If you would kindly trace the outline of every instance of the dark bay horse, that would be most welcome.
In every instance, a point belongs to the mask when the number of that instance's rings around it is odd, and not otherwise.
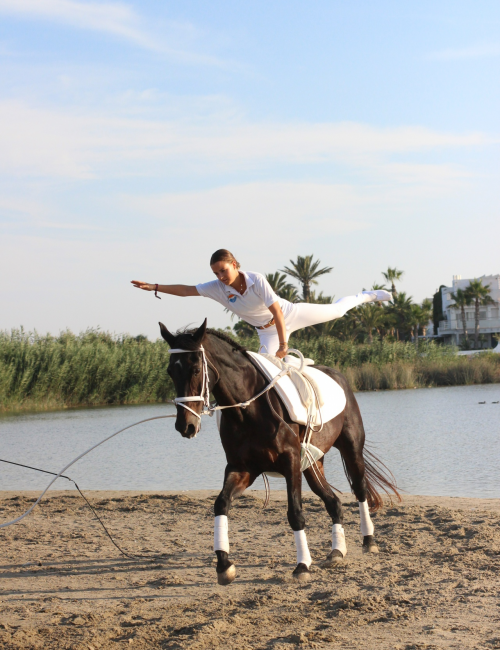
[[[276,391],[272,389],[245,407],[229,408],[221,411],[220,436],[227,460],[222,490],[215,502],[215,550],[217,557],[216,570],[219,584],[228,584],[235,579],[236,568],[229,558],[229,544],[227,532],[227,516],[232,500],[240,495],[264,472],[279,472],[286,480],[288,500],[288,521],[294,533],[297,547],[297,565],[292,575],[299,580],[309,579],[311,560],[304,531],[305,521],[302,509],[301,443],[307,427],[292,422]],[[210,390],[219,406],[231,406],[249,400],[265,388],[269,382],[255,365],[245,349],[223,333],[207,329],[206,318],[200,329],[173,334],[160,322],[161,334],[172,350],[168,370],[174,384],[178,398],[184,398],[185,407],[178,403],[175,426],[184,438],[194,438],[200,427],[200,414],[204,407],[202,401],[187,401],[185,398],[201,396],[208,377]],[[364,450],[365,434],[358,405],[346,379],[340,372],[325,366],[316,367],[334,379],[344,389],[347,399],[345,409],[337,416],[325,424],[320,432],[313,433],[311,442],[326,454],[333,446],[340,452],[350,486],[359,503],[364,552],[378,553],[368,507],[373,512],[381,507],[382,499],[376,488],[392,491],[399,498],[394,478],[385,473],[376,458]],[[310,489],[322,499],[332,520],[332,550],[322,565],[328,567],[342,561],[346,553],[341,502],[325,480],[323,458],[303,472]]]

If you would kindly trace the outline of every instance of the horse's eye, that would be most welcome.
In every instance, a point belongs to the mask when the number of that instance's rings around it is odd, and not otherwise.
[[[200,374],[200,368],[195,367],[193,370],[193,374],[196,375]]]

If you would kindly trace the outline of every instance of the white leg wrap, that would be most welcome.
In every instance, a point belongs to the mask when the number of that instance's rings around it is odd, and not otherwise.
[[[339,550],[342,554],[344,558],[346,556],[347,550],[345,538],[345,533],[343,528],[341,524],[334,524],[332,527],[332,550]]]
[[[304,563],[308,569],[312,563],[312,559],[309,552],[305,530],[299,531],[294,531],[295,540],[297,552],[297,564]]]
[[[359,502],[360,522],[360,526],[361,532],[363,536],[373,535],[374,531],[374,526],[371,520],[368,507],[367,501]]]
[[[214,551],[223,551],[229,553],[228,523],[228,519],[225,515],[215,516],[214,527]]]

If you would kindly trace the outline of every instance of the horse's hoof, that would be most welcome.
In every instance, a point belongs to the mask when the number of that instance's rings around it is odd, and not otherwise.
[[[369,553],[378,554],[379,550],[377,545],[373,537],[374,536],[368,535],[370,536],[364,536],[362,549],[363,553]]]
[[[299,582],[308,582],[311,578],[311,573],[306,565],[302,563],[299,563],[294,571],[293,570],[292,577]]]
[[[363,553],[365,553],[378,554],[379,552],[378,546],[374,543],[374,544],[367,546],[363,546],[362,549]]]
[[[343,562],[344,557],[340,550],[334,548],[327,557],[321,564],[321,568],[331,568]]]
[[[233,582],[236,576],[236,569],[234,564],[231,564],[225,571],[221,573],[217,572],[217,580],[219,585],[228,585]]]

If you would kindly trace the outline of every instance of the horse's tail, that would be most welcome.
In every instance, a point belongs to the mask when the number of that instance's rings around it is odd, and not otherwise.
[[[365,479],[367,490],[367,499],[370,511],[375,512],[383,507],[383,499],[377,488],[381,489],[389,498],[391,502],[393,494],[399,501],[403,501],[397,487],[396,479],[389,469],[374,453],[369,450],[365,446],[363,453],[363,457],[365,468]],[[343,459],[344,470],[352,489],[351,479],[345,463]]]

